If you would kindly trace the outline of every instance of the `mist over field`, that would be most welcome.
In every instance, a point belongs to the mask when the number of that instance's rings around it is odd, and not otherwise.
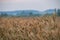
[[[51,15],[55,13],[56,13],[58,17],[60,15],[59,12],[60,14],[60,9],[48,9],[44,11],[34,10],[21,10],[9,11],[0,11],[0,17],[13,17],[11,16],[16,17],[30,17],[33,16],[31,17],[40,16],[47,15]]]

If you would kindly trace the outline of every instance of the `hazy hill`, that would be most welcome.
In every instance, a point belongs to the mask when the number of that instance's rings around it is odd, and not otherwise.
[[[11,11],[0,11],[0,15],[3,14],[1,15],[6,15],[7,14],[9,16],[41,16],[45,14],[51,15],[51,14],[55,12],[55,9],[48,9],[42,12],[37,10],[23,10]],[[60,9],[58,9],[57,12],[57,14],[60,14]]]

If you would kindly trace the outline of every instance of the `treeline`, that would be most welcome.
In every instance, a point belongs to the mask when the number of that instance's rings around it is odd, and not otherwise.
[[[7,17],[9,15],[6,13],[0,13],[0,17]]]
[[[33,12],[27,13],[27,14],[23,12],[22,13],[18,13],[16,15],[13,15],[13,13],[10,15],[8,13],[5,12],[2,12],[0,13],[0,17],[30,17],[30,16],[42,16],[42,13],[39,14],[39,13],[35,14]],[[55,12],[57,14],[57,16],[60,16],[60,9],[57,10],[55,10]],[[53,13],[52,14],[46,13],[45,15],[52,15]],[[44,15],[44,14],[43,14]]]
[[[7,13],[2,13],[4,12],[0,13],[0,17],[25,17],[36,16],[41,16],[41,14],[36,13],[38,14],[34,14],[31,12],[27,14],[21,13],[22,14],[18,13],[15,15],[11,14],[11,15]]]

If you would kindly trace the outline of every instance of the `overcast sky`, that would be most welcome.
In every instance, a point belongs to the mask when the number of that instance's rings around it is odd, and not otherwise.
[[[60,8],[60,0],[0,0],[0,11],[6,11],[19,10],[44,10],[49,9]]]

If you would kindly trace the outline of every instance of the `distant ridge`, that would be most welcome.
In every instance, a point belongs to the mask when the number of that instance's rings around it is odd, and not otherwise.
[[[51,14],[55,12],[55,9],[48,9],[42,12],[37,10],[22,10],[10,11],[0,11],[0,15],[3,14],[7,14],[9,16],[30,16],[28,15],[32,16],[30,15],[35,16],[33,15],[38,16],[40,16],[46,14],[46,13]],[[60,10],[60,9],[59,8],[59,10]]]

